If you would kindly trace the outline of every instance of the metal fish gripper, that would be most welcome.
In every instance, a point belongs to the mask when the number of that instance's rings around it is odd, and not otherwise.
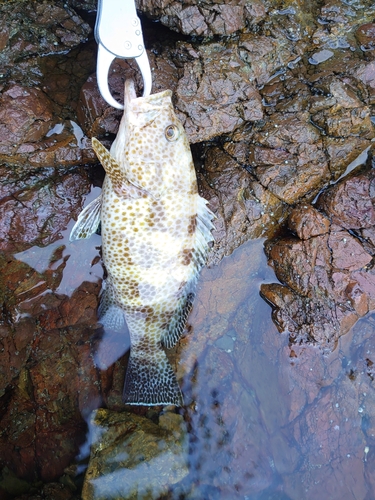
[[[99,89],[102,96],[108,104],[118,109],[124,109],[124,106],[115,100],[111,94],[108,84],[108,75],[111,64],[115,58],[130,59],[135,59],[140,69],[142,75],[144,86],[143,97],[150,95],[152,86],[152,79],[151,70],[146,50],[144,44],[141,23],[136,11],[134,0],[99,0],[95,29],[95,38],[98,44],[97,69],[97,80]]]

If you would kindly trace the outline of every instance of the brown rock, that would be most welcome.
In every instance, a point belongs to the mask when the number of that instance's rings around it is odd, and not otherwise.
[[[329,230],[330,224],[329,220],[320,212],[310,205],[300,205],[293,209],[288,219],[288,225],[290,230],[296,233],[299,238],[303,240],[312,237],[326,234]]]
[[[170,28],[186,35],[208,36],[215,35],[230,35],[245,27],[247,21],[254,16],[258,22],[263,18],[266,12],[265,8],[258,0],[254,0],[247,2],[241,0],[223,4],[219,2],[209,2],[205,1],[197,5],[190,1],[183,4],[164,1],[160,2],[152,2],[148,0],[138,0],[137,5],[140,10],[147,13],[152,17],[157,19]]]
[[[337,180],[345,171],[349,164],[353,161],[371,144],[367,139],[357,136],[351,136],[343,138],[323,136],[323,142],[327,155],[328,155],[329,167],[333,180]]]
[[[150,420],[127,412],[118,413],[103,409],[98,409],[91,423],[95,435],[91,448],[91,455],[82,492],[82,499],[87,500],[112,497],[114,487],[119,498],[136,499],[150,494],[155,499],[168,490],[169,487],[184,478],[188,472],[186,464],[186,446],[184,442],[185,430],[181,416],[174,415],[175,419],[168,418],[169,424],[173,425],[165,430],[166,421],[162,426],[157,425]]]
[[[25,365],[28,358],[31,352],[33,340],[36,332],[35,331],[33,322],[30,318],[26,318],[19,322],[17,329],[17,334],[11,327],[3,325],[0,328],[1,341],[0,358],[0,397],[4,396],[6,389],[20,373]],[[27,372],[24,372],[24,376],[27,376]]]
[[[33,56],[51,54],[68,50],[86,40],[91,28],[67,5],[63,6],[57,2],[41,1],[33,5],[22,2],[5,2],[0,5],[0,34],[0,38],[2,47],[0,57],[1,66],[4,70],[10,68],[13,62]]]
[[[361,46],[362,50],[371,50],[375,48],[375,23],[367,23],[358,27],[355,33],[357,39]]]
[[[184,75],[179,81],[176,93],[176,107],[182,114],[182,120],[191,143],[195,143],[210,139],[221,134],[233,131],[245,121],[253,121],[261,119],[263,115],[260,94],[248,80],[247,65],[240,59],[235,45],[210,44],[201,47],[195,59],[184,66]]]
[[[350,178],[343,182],[339,182],[320,197],[318,201],[317,206],[329,214],[333,222],[346,229],[372,228],[375,222],[375,210],[373,204],[375,175],[371,169],[370,171],[355,177]]]
[[[359,79],[362,83],[368,87],[371,98],[371,102],[374,103],[375,81],[375,63],[373,60],[368,63],[363,63],[359,65],[354,74],[355,77]]]
[[[47,98],[43,92],[37,89],[30,89],[16,85],[12,85],[8,90],[2,93],[1,100],[0,123],[1,123],[0,134],[1,145],[0,152],[9,156],[13,154],[17,146],[22,142],[35,142],[46,134],[50,127],[49,122],[52,116],[52,106],[51,101]]]
[[[372,190],[373,170],[369,170],[355,177],[344,179],[323,193],[317,204],[333,222],[329,225],[323,215],[313,208],[307,209],[297,208],[290,217],[290,226],[302,239],[282,238],[266,245],[266,251],[280,281],[286,285],[264,284],[261,288],[262,295],[273,305],[273,317],[280,331],[287,330],[292,333],[291,339],[306,342],[312,341],[326,347],[334,347],[339,336],[348,332],[358,319],[374,307],[375,303],[374,273],[370,265],[373,259],[374,251],[370,232],[368,241],[364,242],[354,236],[353,229],[371,227],[373,217],[373,194]],[[323,235],[310,236],[308,230],[315,231],[317,214],[320,218]]]
[[[331,231],[329,236],[328,243],[332,253],[332,264],[333,268],[351,271],[356,271],[361,269],[367,265],[372,260],[372,256],[368,254],[358,240],[353,237],[346,231]]]
[[[300,116],[293,114],[286,114],[272,118],[272,122],[267,123],[260,132],[254,135],[253,143],[261,145],[262,149],[254,148],[254,173],[263,186],[269,190],[276,196],[287,203],[294,203],[304,196],[311,196],[330,178],[327,161],[320,136],[315,127],[311,126],[309,117],[304,114]],[[269,154],[264,154],[267,149]]]
[[[73,215],[78,213],[81,209],[82,196],[89,191],[89,184],[87,173],[83,171],[60,176],[60,178],[52,175],[47,181],[37,182],[25,189],[14,192],[12,196],[6,196],[0,199],[0,215],[2,222],[0,229],[0,249],[8,251],[21,251],[33,245],[38,244],[43,246],[51,243],[61,238],[61,234],[66,228]]]
[[[287,213],[285,204],[264,188],[254,177],[241,167],[225,153],[218,148],[208,149],[205,165],[204,179],[201,175],[198,178],[201,182],[204,197],[209,201],[210,207],[216,215],[215,228],[212,233],[215,239],[214,245],[209,258],[211,263],[218,262],[224,255],[228,255],[241,244],[251,238],[258,237],[273,233],[284,219]]]

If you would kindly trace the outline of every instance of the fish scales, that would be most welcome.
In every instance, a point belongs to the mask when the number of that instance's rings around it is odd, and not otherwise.
[[[91,236],[101,221],[102,249],[103,261],[107,271],[107,277],[103,287],[98,313],[100,322],[107,328],[121,331],[127,323],[131,342],[131,347],[124,389],[124,401],[129,404],[148,405],[170,404],[183,405],[182,396],[176,378],[163,349],[171,347],[177,342],[183,332],[187,317],[193,303],[195,287],[199,272],[205,262],[210,242],[213,216],[198,193],[196,176],[188,141],[182,125],[174,113],[170,90],[146,97],[136,98],[133,81],[128,80],[125,85],[125,109],[116,138],[109,151],[94,137],[93,147],[106,172],[101,196],[84,209],[71,233],[72,240]]]

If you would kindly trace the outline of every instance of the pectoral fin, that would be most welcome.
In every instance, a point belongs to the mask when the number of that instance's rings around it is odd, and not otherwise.
[[[102,204],[101,194],[95,199],[88,205],[84,209],[80,214],[77,221],[73,227],[69,237],[70,241],[81,239],[87,239],[96,232],[100,223],[101,217],[101,202]]]
[[[96,138],[92,138],[92,145],[94,150],[111,181],[114,190],[119,196],[123,196],[131,198],[139,198],[145,196],[145,191],[141,188],[129,182],[123,170],[115,159],[110,153]]]

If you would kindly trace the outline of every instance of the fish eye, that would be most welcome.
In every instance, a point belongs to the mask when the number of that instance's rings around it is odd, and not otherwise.
[[[178,127],[175,125],[169,125],[165,130],[165,136],[168,141],[173,142],[171,141],[176,141],[179,137],[180,134],[179,131]]]

